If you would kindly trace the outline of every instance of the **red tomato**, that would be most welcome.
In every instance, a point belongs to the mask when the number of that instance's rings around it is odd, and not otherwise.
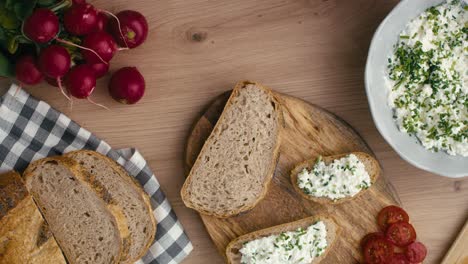
[[[392,258],[390,258],[387,262],[387,264],[410,264],[410,262],[405,255],[406,254],[400,253],[395,253]]]
[[[394,251],[396,253],[405,253],[406,247],[401,247],[395,246]]]
[[[389,226],[386,233],[386,238],[395,245],[397,246],[404,247],[410,244],[416,240],[416,233],[414,228],[411,224],[404,222],[399,222]]]
[[[364,248],[368,241],[377,237],[385,238],[384,237],[384,233],[380,232],[373,232],[375,233],[370,233],[365,236],[361,239],[361,241],[360,245],[362,249]]]
[[[375,264],[386,263],[393,256],[394,252],[394,246],[384,238],[380,237],[376,237],[369,240],[366,244],[364,248],[364,258],[367,264]]]
[[[412,263],[418,263],[423,262],[427,254],[427,250],[423,243],[417,242],[411,243],[413,244],[408,245],[406,252],[406,258]]]
[[[380,211],[377,217],[377,221],[379,226],[381,230],[385,232],[389,225],[399,222],[409,222],[409,217],[407,213],[401,208],[396,206],[391,205],[384,208]]]

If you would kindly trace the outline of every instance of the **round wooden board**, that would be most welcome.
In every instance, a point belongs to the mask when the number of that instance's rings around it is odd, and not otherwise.
[[[293,97],[282,94],[277,94],[281,101],[285,122],[285,126],[281,133],[280,156],[270,188],[266,197],[254,208],[249,212],[233,217],[225,219],[218,219],[211,216],[201,215],[204,224],[218,251],[223,255],[227,245],[232,239],[249,232],[293,221],[316,214],[329,214],[337,221],[342,231],[337,242],[322,263],[355,263],[361,261],[359,242],[364,235],[378,230],[375,222],[375,218],[379,210],[388,204],[400,204],[398,196],[391,185],[381,175],[378,180],[366,193],[351,201],[338,205],[328,206],[320,205],[304,199],[294,191],[290,181],[290,172],[295,165],[307,159],[321,155],[325,156],[356,151],[362,151],[372,154],[364,140],[347,124],[337,116],[321,108]],[[226,92],[215,99],[202,116],[195,124],[188,140],[186,152],[186,162],[187,176],[202,147],[215,125],[231,92]]]

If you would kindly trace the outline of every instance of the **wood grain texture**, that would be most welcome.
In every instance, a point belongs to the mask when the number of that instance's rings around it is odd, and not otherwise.
[[[378,231],[375,218],[380,209],[391,204],[399,204],[399,198],[382,174],[369,190],[353,200],[336,205],[322,205],[306,199],[295,190],[290,179],[291,170],[303,161],[311,159],[320,155],[327,156],[359,151],[371,154],[371,150],[355,131],[338,117],[318,107],[293,97],[277,94],[284,117],[285,125],[280,134],[280,155],[273,178],[266,196],[250,211],[234,217],[223,219],[205,215],[201,215],[202,220],[220,254],[223,256],[228,243],[239,236],[262,229],[291,222],[315,215],[329,215],[335,219],[345,235],[340,235],[322,263],[356,263],[362,261],[359,246],[360,239],[368,233]],[[228,98],[224,93],[214,101],[194,127],[194,133],[189,137],[186,154],[187,168],[192,166],[201,149],[203,142],[209,135],[214,127],[219,116],[214,115],[221,112]]]
[[[457,238],[444,258],[441,264],[468,264],[468,222],[467,220],[463,228],[459,233]]]
[[[133,9],[142,12],[148,19],[150,30],[146,43],[131,51],[117,53],[111,64],[111,72],[123,66],[138,66],[147,81],[146,95],[139,104],[131,106],[119,105],[107,95],[108,75],[99,81],[92,99],[109,107],[111,111],[100,110],[84,101],[75,103],[71,112],[67,102],[55,88],[44,85],[28,88],[29,92],[60,110],[116,148],[133,146],[140,150],[156,173],[163,189],[194,244],[194,251],[184,263],[192,264],[223,263],[198,215],[182,205],[179,192],[185,178],[184,157],[186,141],[194,122],[214,97],[232,88],[237,81],[245,79],[256,80],[276,90],[311,102],[337,114],[353,126],[372,148],[382,165],[385,175],[394,185],[418,232],[419,239],[428,246],[429,253],[426,263],[440,263],[468,216],[468,178],[452,179],[441,177],[415,168],[400,158],[383,139],[375,128],[369,111],[364,89],[364,66],[371,37],[378,25],[399,0],[254,0],[142,0],[130,2],[126,0],[88,0],[98,7],[114,11]]]

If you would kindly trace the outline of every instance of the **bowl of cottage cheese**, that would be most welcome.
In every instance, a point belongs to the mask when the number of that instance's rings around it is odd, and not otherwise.
[[[372,115],[377,128],[385,139],[401,157],[417,167],[440,175],[454,178],[468,176],[468,4],[462,0],[404,0],[397,5],[379,26],[372,40],[367,60],[365,75],[366,90]]]

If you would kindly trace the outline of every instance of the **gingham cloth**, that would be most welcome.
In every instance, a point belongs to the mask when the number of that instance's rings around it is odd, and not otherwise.
[[[136,263],[165,263],[179,263],[190,253],[193,247],[178,219],[161,189],[158,181],[139,152],[134,149],[113,150],[107,143],[101,140],[63,114],[52,108],[47,103],[35,99],[23,90],[17,91],[17,85],[12,85],[6,94],[0,97],[0,172],[12,170],[23,171],[30,162],[44,157],[58,155],[79,149],[86,149],[95,150],[108,156],[124,166],[128,173],[139,181],[151,198],[153,213],[158,223],[155,240],[148,252],[149,253]]]

